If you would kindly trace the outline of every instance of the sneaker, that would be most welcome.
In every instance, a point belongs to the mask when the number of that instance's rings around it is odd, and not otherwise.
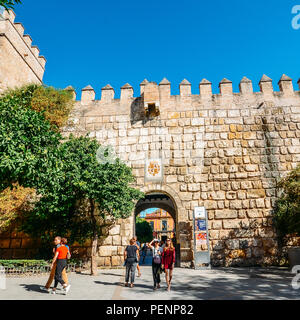
[[[56,290],[51,290],[50,293],[55,295],[56,294]]]
[[[68,286],[64,288],[64,293],[67,294],[69,292],[71,285],[68,285]]]
[[[158,289],[157,288],[155,285],[153,288],[154,291]]]
[[[47,288],[43,286],[40,286],[40,290],[43,291],[49,292],[52,290],[49,288]]]

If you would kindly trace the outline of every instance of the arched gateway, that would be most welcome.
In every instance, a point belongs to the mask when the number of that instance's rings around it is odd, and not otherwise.
[[[136,205],[134,213],[135,217],[143,211],[147,209],[154,208],[159,208],[164,210],[168,212],[172,217],[175,223],[176,245],[176,265],[179,266],[183,264],[189,263],[189,259],[188,261],[187,258],[191,257],[191,241],[186,241],[191,239],[188,232],[190,228],[187,227],[183,220],[185,216],[185,210],[180,199],[176,193],[172,188],[168,186],[154,185],[148,185],[141,189],[146,194],[145,198],[138,201]],[[134,227],[133,233],[135,234],[135,222]]]

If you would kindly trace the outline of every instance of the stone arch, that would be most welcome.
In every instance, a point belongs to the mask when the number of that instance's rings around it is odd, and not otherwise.
[[[164,194],[170,198],[174,206],[175,207],[161,205],[160,208],[164,209],[170,213],[173,218],[175,222],[176,228],[176,237],[178,244],[180,241],[180,232],[179,234],[180,226],[179,228],[180,221],[180,217],[185,216],[186,210],[183,205],[181,200],[176,191],[171,187],[167,185],[153,184],[148,184],[143,187],[140,190],[146,194],[146,195],[150,195],[152,193],[159,193]],[[144,208],[146,209],[151,207],[151,205],[147,206],[148,205],[143,205],[138,208],[136,211],[137,207],[135,208],[134,213],[134,217]],[[136,207],[138,204],[137,202]]]
[[[149,194],[153,192],[159,192],[168,195],[172,200],[176,208],[177,212],[180,211],[185,211],[185,209],[182,204],[182,202],[176,191],[171,187],[167,185],[153,184],[149,184],[140,189],[146,194]]]

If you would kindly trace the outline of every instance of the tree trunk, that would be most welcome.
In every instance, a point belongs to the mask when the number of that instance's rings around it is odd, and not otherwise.
[[[91,264],[91,275],[96,276],[98,274],[97,269],[97,260],[96,258],[97,254],[98,236],[96,232],[92,241]]]
[[[91,260],[91,274],[92,276],[96,276],[97,274],[97,262],[96,255],[97,257],[98,240],[98,236],[96,228],[95,209],[95,205],[93,200],[91,198],[90,202],[91,208],[91,217],[93,224],[93,237],[92,241]]]

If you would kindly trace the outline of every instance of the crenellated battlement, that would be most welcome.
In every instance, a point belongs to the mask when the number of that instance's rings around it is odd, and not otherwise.
[[[230,108],[232,105],[247,104],[259,104],[264,101],[273,102],[277,105],[285,104],[289,101],[293,103],[300,100],[300,91],[294,90],[292,79],[283,73],[278,83],[279,91],[275,91],[273,85],[273,80],[264,74],[258,84],[260,89],[260,92],[254,92],[252,81],[245,76],[239,83],[239,92],[233,92],[232,81],[225,78],[219,83],[219,93],[214,94],[212,90],[212,83],[204,78],[199,84],[199,94],[192,94],[192,85],[188,80],[184,79],[179,85],[179,95],[171,95],[171,83],[165,78],[158,84],[155,82],[149,82],[146,78],[140,85],[140,91],[138,96],[134,95],[133,87],[128,83],[121,87],[121,92],[120,99],[115,99],[115,89],[109,84],[101,89],[101,100],[95,100],[96,94],[95,90],[90,85],[82,89],[80,104],[83,105],[96,104],[105,105],[109,104],[112,105],[117,104],[121,106],[129,105],[138,100],[145,105],[145,109],[150,104],[163,108],[170,103],[176,108],[176,101],[180,105],[190,103],[194,105],[226,106]],[[73,88],[74,98],[76,100],[76,93]],[[300,78],[297,82],[300,90]]]
[[[15,13],[11,10],[2,12],[2,15],[0,11],[0,45],[1,49],[0,72],[0,89],[4,90],[8,87],[13,87],[20,86],[26,83],[42,83],[44,74],[46,61],[45,57],[40,55],[40,50],[36,45],[32,45],[32,38],[28,35],[24,34],[24,27],[21,23],[15,22]]]

